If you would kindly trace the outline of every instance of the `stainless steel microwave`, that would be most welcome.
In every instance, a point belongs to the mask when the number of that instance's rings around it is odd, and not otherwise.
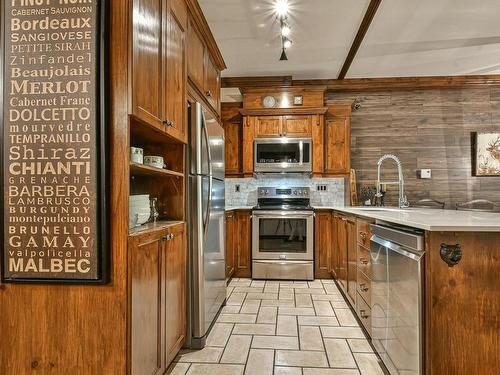
[[[263,138],[254,140],[254,171],[258,173],[265,173],[312,172],[312,143],[311,138],[292,138],[283,137],[279,138]]]

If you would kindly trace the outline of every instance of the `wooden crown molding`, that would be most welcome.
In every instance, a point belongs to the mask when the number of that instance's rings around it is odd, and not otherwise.
[[[301,107],[299,108],[269,108],[247,109],[240,109],[239,111],[242,115],[246,116],[248,115],[253,116],[264,115],[262,116],[271,115],[277,115],[275,116],[284,115],[301,115],[324,114],[328,111],[328,107],[321,107],[313,108]]]
[[[339,74],[338,79],[344,79],[361,44],[380,5],[381,0],[371,0],[366,11],[349,51]]]
[[[197,0],[186,0],[187,5],[195,25],[196,25],[203,38],[213,57],[217,66],[221,71],[227,68],[226,64],[208,24],[201,8]]]
[[[223,77],[221,80],[221,88],[236,87],[243,89],[256,87],[254,88],[269,87],[271,86],[276,87],[286,87],[292,85],[292,76],[291,75],[287,76],[265,76],[243,77]]]

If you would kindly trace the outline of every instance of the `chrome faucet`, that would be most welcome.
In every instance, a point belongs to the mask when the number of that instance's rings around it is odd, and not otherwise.
[[[380,198],[384,196],[381,191],[381,186],[383,182],[381,182],[381,167],[383,162],[388,159],[392,159],[396,162],[398,170],[398,181],[386,182],[384,184],[399,184],[399,208],[405,208],[409,207],[409,203],[407,199],[406,195],[404,195],[404,180],[401,161],[398,157],[392,154],[385,154],[378,160],[377,165],[377,187],[376,185],[377,190],[376,197]]]

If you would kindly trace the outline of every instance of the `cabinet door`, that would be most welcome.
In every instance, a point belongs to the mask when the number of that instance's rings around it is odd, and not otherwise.
[[[131,45],[132,61],[132,112],[137,118],[163,130],[164,126],[161,117],[161,102],[162,42],[162,0],[133,0],[132,25],[132,41]]]
[[[332,246],[332,251],[330,259],[330,271],[334,279],[338,279],[339,271],[339,250],[338,231],[337,226],[338,228],[338,219],[336,215],[332,213],[331,216],[332,216],[331,223],[332,224],[331,229],[332,236],[331,240]]]
[[[279,137],[283,135],[282,128],[282,124],[283,116],[255,116],[254,121],[255,137],[267,138],[268,137]]]
[[[236,230],[234,233],[234,242],[236,250],[236,254],[235,277],[251,277],[251,218],[250,211],[239,211],[235,213],[236,225]]]
[[[312,133],[313,115],[288,115],[283,117],[283,132],[285,136],[292,137],[311,137]]]
[[[242,160],[243,163],[242,167],[242,171],[245,176],[249,176],[253,175],[254,167],[254,152],[255,122],[256,118],[252,116],[244,116],[243,121],[243,137]]]
[[[165,347],[165,337],[164,333],[165,327],[165,287],[163,275],[164,251],[163,233],[141,239],[136,238],[129,241],[129,266],[131,289],[131,375],[142,375],[163,374],[166,369],[166,362],[164,353]]]
[[[205,47],[202,39],[196,28],[190,20],[188,28],[187,45],[187,53],[188,59],[187,63],[188,69],[188,75],[191,80],[197,88],[201,91],[203,91],[204,83],[204,69]]]
[[[326,120],[325,153],[325,173],[337,175],[346,175],[350,173],[350,117],[334,117]]]
[[[225,146],[225,171],[226,175],[232,175],[241,173],[241,149],[242,145],[241,128],[241,123],[224,122]]]
[[[166,14],[163,18],[163,64],[162,85],[163,93],[162,97],[163,107],[162,109],[163,113],[162,117],[165,121],[165,129],[167,133],[182,141],[186,141],[186,102],[186,84],[187,80],[186,67],[186,41],[187,9],[183,0],[163,0],[168,3],[165,7]]]
[[[205,49],[205,80],[204,93],[208,102],[213,108],[216,112],[220,114],[219,102],[220,92],[220,73],[211,56],[208,50],[209,49]]]
[[[187,254],[184,225],[181,225],[170,231],[165,242],[166,266],[165,280],[166,290],[166,344],[167,364],[172,361],[184,343],[186,332],[186,326],[187,304],[186,299],[187,287],[186,282]]]
[[[350,299],[353,306],[355,305],[356,296],[357,270],[356,264],[357,260],[357,246],[356,223],[355,218],[348,217],[347,220],[347,281],[347,294]]]
[[[236,229],[234,212],[227,212],[226,215],[226,278],[231,278],[234,273],[235,269],[235,244],[234,242],[236,237],[235,234]]]
[[[331,213],[327,211],[316,212],[315,223],[315,278],[331,278],[330,267],[332,248],[332,236]]]
[[[337,232],[339,256],[339,264],[338,281],[340,286],[344,292],[347,292],[347,229],[347,217],[340,215],[337,218]]]

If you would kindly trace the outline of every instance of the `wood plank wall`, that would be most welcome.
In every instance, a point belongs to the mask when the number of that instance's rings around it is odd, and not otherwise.
[[[485,87],[484,88],[440,89],[372,92],[353,92],[343,93],[327,92],[325,99],[329,106],[339,100],[357,99],[361,105],[360,109],[353,111],[351,125],[352,168],[357,172],[358,186],[375,185],[376,177],[376,163],[379,157],[386,153],[393,153],[401,158],[405,172],[405,184],[408,197],[411,203],[423,198],[431,198],[447,202],[447,208],[454,208],[455,203],[481,198],[500,202],[500,177],[472,177],[471,166],[471,132],[480,131],[500,131],[500,87]],[[396,205],[398,200],[397,186],[388,188],[385,204]],[[383,176],[388,179],[397,179],[396,168],[387,161],[383,168]],[[430,180],[417,179],[417,169],[432,168],[432,176]]]

